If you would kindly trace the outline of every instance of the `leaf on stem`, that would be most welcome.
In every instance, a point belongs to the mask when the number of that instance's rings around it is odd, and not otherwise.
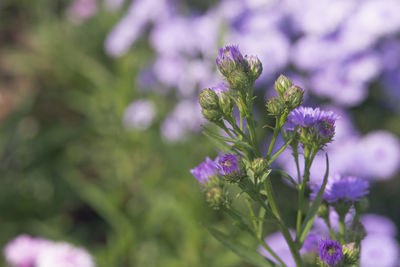
[[[298,240],[300,247],[301,247],[313,223],[318,211],[318,209],[322,201],[323,194],[328,180],[329,170],[329,161],[327,153],[326,155],[326,170],[321,188],[319,190],[316,197],[313,202],[310,209],[309,210],[302,225],[301,224],[300,236],[299,234],[300,240]]]
[[[278,266],[260,254],[259,254],[256,249],[250,248],[241,244],[236,240],[224,233],[208,225],[203,225],[215,238],[226,246],[236,254],[242,258],[247,262],[252,264],[256,266],[266,267],[273,266]]]

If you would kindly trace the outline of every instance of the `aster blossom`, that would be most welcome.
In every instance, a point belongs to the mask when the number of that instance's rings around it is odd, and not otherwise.
[[[232,175],[236,173],[237,175],[240,171],[239,164],[239,158],[235,155],[230,153],[226,153],[228,154],[223,155],[220,160],[218,166],[220,174],[225,176],[226,175]]]
[[[195,177],[200,183],[204,184],[209,181],[209,179],[213,176],[217,174],[217,164],[212,160],[208,157],[206,157],[206,160],[194,168],[190,170],[190,173],[195,176]],[[218,159],[217,157],[216,162]]]
[[[336,241],[328,239],[326,240],[321,240],[318,245],[319,256],[320,256],[321,261],[326,263],[330,266],[334,266],[340,263],[343,257],[343,253],[341,245]]]
[[[366,181],[360,178],[351,176],[347,176],[333,183],[327,191],[327,193],[325,197],[328,202],[333,203],[340,201],[355,202],[359,201],[361,198],[369,193],[369,185],[368,181]]]
[[[317,108],[305,107],[301,106],[291,111],[288,117],[288,121],[285,128],[288,131],[294,131],[298,127],[301,138],[302,144],[312,143],[316,143],[321,146],[325,145],[333,139],[335,132],[335,122],[340,117],[332,111],[324,111]]]

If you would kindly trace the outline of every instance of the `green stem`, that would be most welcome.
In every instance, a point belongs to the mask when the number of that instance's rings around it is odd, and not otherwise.
[[[267,158],[268,161],[269,159],[271,154],[276,141],[280,130],[279,124],[279,120],[280,119],[276,118],[276,122],[274,130],[272,139],[269,146],[266,158]]]
[[[340,245],[344,245],[345,241],[344,239],[345,225],[345,216],[339,216],[339,239]]]
[[[268,165],[272,164],[272,163],[286,148],[290,145],[293,140],[294,139],[291,139],[286,143],[273,155],[271,157],[268,162]]]
[[[270,206],[271,206],[272,211],[279,221],[279,227],[289,247],[297,266],[303,266],[302,260],[293,240],[287,227],[282,220],[279,210],[274,198],[272,188],[270,181],[270,179],[267,179],[264,184],[265,190],[267,194]]]
[[[330,221],[329,216],[329,214],[327,218],[324,218],[324,220],[326,224],[328,227],[330,234],[330,236],[332,240],[336,240],[336,236],[334,231],[332,227]]]

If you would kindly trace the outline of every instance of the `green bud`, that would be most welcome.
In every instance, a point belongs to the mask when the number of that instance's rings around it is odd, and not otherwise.
[[[271,115],[275,116],[279,116],[283,114],[285,110],[285,106],[283,101],[279,98],[278,97],[274,97],[269,99],[266,105],[268,113]]]
[[[318,216],[324,219],[329,219],[329,209],[328,205],[324,202],[322,202],[318,209]]]
[[[211,110],[215,110],[219,108],[218,103],[218,96],[213,90],[209,89],[205,89],[201,91],[199,95],[199,102],[202,108],[204,109]]]
[[[283,99],[285,103],[289,110],[292,110],[296,108],[302,104],[303,100],[303,96],[304,92],[303,89],[297,86],[290,86],[284,94]]]
[[[354,242],[346,244],[344,244],[342,248],[343,254],[342,265],[345,266],[358,266],[360,255],[360,251],[359,247],[356,246]]]
[[[255,158],[252,162],[251,167],[254,172],[255,177],[256,176],[260,176],[265,173],[266,170],[268,166],[267,165],[267,161],[265,159],[261,158]]]
[[[223,114],[228,116],[232,114],[233,107],[233,103],[228,94],[224,92],[221,92],[221,94],[219,98],[219,105],[221,109]]]
[[[228,205],[229,203],[228,195],[225,189],[221,187],[211,187],[213,188],[209,188],[206,192],[206,200],[213,209],[220,209],[220,208]]]
[[[253,80],[254,81],[259,78],[261,74],[263,69],[261,61],[255,56],[246,56],[246,59],[248,63],[250,75]]]
[[[251,84],[250,85],[250,80],[248,75],[249,74],[245,72],[240,70],[234,70],[230,76],[226,78],[228,79],[227,80],[230,86],[229,86],[232,90],[236,91],[240,91],[247,90]]]
[[[280,75],[276,81],[275,83],[275,87],[274,87],[276,91],[280,97],[284,97],[285,92],[287,91],[290,86],[292,86],[292,81],[285,76],[284,75]]]
[[[203,116],[208,120],[216,123],[221,121],[222,119],[222,115],[220,111],[218,110],[213,110],[203,109],[202,112]]]

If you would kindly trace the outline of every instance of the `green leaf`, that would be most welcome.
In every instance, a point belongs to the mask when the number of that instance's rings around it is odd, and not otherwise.
[[[217,148],[219,150],[223,153],[233,152],[231,151],[233,151],[232,147],[223,140],[223,137],[222,137],[217,134],[213,132],[209,129],[203,126],[205,136],[207,136],[210,140]]]
[[[274,171],[279,173],[280,174],[285,178],[292,184],[296,187],[297,187],[297,183],[296,182],[289,174],[282,170],[276,169],[278,170],[274,170]]]
[[[267,267],[268,266],[278,266],[260,254],[255,249],[245,246],[241,244],[236,240],[224,233],[208,225],[203,225],[213,236],[241,258],[247,262],[257,266]]]
[[[316,197],[313,202],[310,209],[309,210],[302,225],[301,226],[299,238],[300,237],[299,243],[300,242],[301,247],[313,223],[318,211],[318,209],[322,201],[323,194],[328,180],[329,170],[329,161],[327,153],[326,156],[326,170],[321,188],[319,190]]]

